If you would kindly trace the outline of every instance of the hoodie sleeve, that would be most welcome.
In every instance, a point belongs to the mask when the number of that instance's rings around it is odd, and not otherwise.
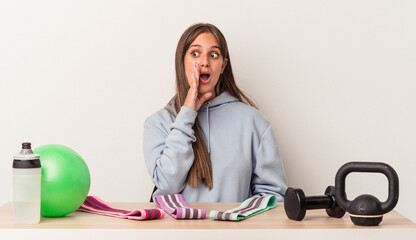
[[[192,145],[196,140],[192,127],[193,127],[198,112],[186,107],[182,107],[173,123],[168,128],[164,127],[163,119],[149,118],[145,120],[144,127],[143,149],[146,165],[153,182],[160,190],[166,194],[173,194],[181,192],[185,186],[188,172],[192,165],[194,160],[194,155]]]
[[[279,201],[283,201],[283,197],[287,188],[287,184],[286,177],[282,162],[280,158],[279,153],[274,135],[270,125],[263,134],[261,138],[260,144],[254,160],[252,180],[251,181],[251,188],[253,196],[275,195]]]

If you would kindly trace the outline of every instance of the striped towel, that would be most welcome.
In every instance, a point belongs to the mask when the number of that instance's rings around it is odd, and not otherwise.
[[[170,195],[160,195],[153,197],[155,198],[155,202],[157,206],[162,208],[163,210],[174,218],[177,219],[204,219],[206,216],[206,211],[203,209],[195,209],[191,208],[185,203],[181,194],[174,194]]]
[[[273,208],[277,206],[277,198],[272,195],[262,197],[253,197],[246,200],[238,207],[224,212],[216,211],[210,211],[210,218],[218,220],[235,221],[240,221],[258,214]]]
[[[146,220],[164,218],[164,211],[160,209],[138,209],[131,211],[113,208],[102,200],[95,196],[88,196],[84,202],[77,211],[82,211],[92,213],[109,216],[114,217],[131,219],[132,220]]]

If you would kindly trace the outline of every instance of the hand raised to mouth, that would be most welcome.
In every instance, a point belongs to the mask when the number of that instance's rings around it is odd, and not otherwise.
[[[211,92],[206,93],[199,97],[198,94],[199,81],[200,75],[200,70],[196,63],[194,65],[194,70],[195,70],[192,74],[192,78],[190,82],[190,88],[189,88],[187,96],[185,100],[184,106],[188,107],[194,110],[194,111],[198,111],[202,104],[210,98],[212,94]]]

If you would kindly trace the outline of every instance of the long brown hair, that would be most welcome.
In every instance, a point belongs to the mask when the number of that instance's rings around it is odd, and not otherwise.
[[[226,91],[240,101],[255,107],[255,105],[237,86],[234,79],[227,43],[225,37],[218,28],[211,24],[203,23],[199,23],[189,27],[182,35],[178,43],[175,56],[176,84],[176,93],[170,102],[173,101],[176,113],[178,113],[183,105],[190,87],[187,80],[185,72],[184,61],[185,55],[192,42],[202,33],[212,33],[218,42],[223,60],[228,59],[227,64],[223,72],[220,76],[217,84],[215,88],[216,96]],[[213,188],[212,171],[211,160],[204,141],[198,121],[198,119],[196,119],[193,129],[196,140],[192,145],[194,153],[194,161],[192,166],[188,173],[187,181],[190,186],[198,186],[198,179],[205,184],[210,190]],[[169,111],[169,103],[166,107]]]

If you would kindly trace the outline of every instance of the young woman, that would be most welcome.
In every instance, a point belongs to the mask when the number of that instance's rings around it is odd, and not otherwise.
[[[287,187],[285,173],[270,124],[254,106],[253,102],[241,92],[235,83],[226,41],[219,29],[210,24],[195,24],[187,29],[180,38],[175,54],[176,82],[176,93],[166,107],[147,118],[144,125],[144,152],[147,168],[153,182],[158,189],[152,196],[159,195],[181,193],[186,202],[241,202],[252,196],[275,195],[281,202]]]

